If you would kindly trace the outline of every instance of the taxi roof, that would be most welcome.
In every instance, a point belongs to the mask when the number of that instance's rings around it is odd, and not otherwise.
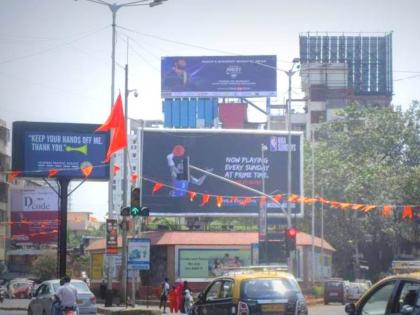
[[[261,270],[245,270],[241,271],[235,271],[229,272],[219,278],[233,278],[238,281],[242,281],[250,279],[265,278],[293,278],[293,275],[289,273],[284,271],[268,270],[263,271]]]

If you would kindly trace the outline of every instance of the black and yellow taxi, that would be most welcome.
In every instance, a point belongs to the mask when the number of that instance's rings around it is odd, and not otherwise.
[[[403,274],[388,277],[378,282],[371,288],[355,303],[346,304],[345,311],[351,315],[420,315],[420,272],[415,273]]]
[[[304,297],[298,284],[294,276],[287,272],[275,270],[262,270],[244,270],[236,272],[229,272],[223,276],[219,277],[212,281],[204,291],[199,295],[198,300],[192,307],[189,313],[191,315],[307,315],[308,313]]]

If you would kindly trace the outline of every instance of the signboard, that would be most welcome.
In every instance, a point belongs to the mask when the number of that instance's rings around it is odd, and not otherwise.
[[[221,275],[226,269],[231,268],[242,267],[251,265],[251,252],[249,249],[231,248],[221,249],[199,248],[178,248],[178,270],[177,277],[183,279],[190,278],[203,279],[217,277]]]
[[[150,240],[148,239],[133,238],[128,240],[128,269],[145,270],[150,270]]]
[[[287,193],[287,133],[258,131],[220,130],[197,130],[145,129],[143,133],[143,180],[142,199],[143,205],[148,207],[152,215],[190,215],[219,216],[223,214],[231,216],[257,216],[259,209],[259,198],[254,198],[247,203],[242,202],[246,196],[259,196],[239,187],[195,170],[188,171],[189,164],[255,189],[261,191],[264,179],[266,193],[271,195]],[[303,164],[302,133],[293,132],[291,148],[292,152],[292,194],[303,195]],[[287,208],[285,197],[280,204],[267,200],[267,215],[283,217],[282,208]],[[214,196],[223,196],[223,202],[217,204],[216,197],[211,197],[208,203],[202,206],[202,198],[200,194],[208,194]],[[302,203],[291,203],[292,215],[296,213],[298,217],[302,216],[303,208]],[[153,187],[156,182],[164,184],[163,188],[153,193]],[[191,200],[187,191],[197,192],[197,197]],[[261,158],[261,149],[263,143],[268,149],[264,152],[264,159]]]
[[[118,227],[116,219],[107,219],[106,222],[107,231],[106,238],[106,253],[111,255],[118,254],[118,232],[117,227]]]
[[[109,176],[109,165],[103,163],[108,148],[109,140],[109,133],[99,132],[94,131],[100,125],[80,124],[56,123],[14,122],[13,127],[12,159],[13,169],[21,171],[23,177],[47,177],[49,170],[54,169],[58,170],[57,176],[85,179],[82,169],[87,166],[93,166],[92,172],[88,179],[107,180]]]
[[[57,242],[58,235],[59,207],[59,202],[58,195],[52,189],[47,188],[22,189],[10,188],[11,199],[10,203],[11,215],[11,238],[16,241],[35,243],[50,243]]]
[[[91,276],[92,280],[99,280],[103,279],[104,261],[104,256],[101,252],[101,254],[91,254]]]
[[[276,96],[277,78],[277,64],[275,55],[264,55],[262,56],[208,56],[186,57],[182,56],[174,57],[163,57],[161,60],[161,85],[162,89],[161,93],[163,98],[188,97],[263,97]]]

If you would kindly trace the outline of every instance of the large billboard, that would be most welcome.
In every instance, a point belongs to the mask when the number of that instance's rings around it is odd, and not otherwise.
[[[221,276],[227,269],[243,267],[251,265],[251,253],[250,249],[236,248],[177,248],[177,277],[181,279],[206,279]]]
[[[50,170],[54,169],[59,171],[57,176],[70,177],[74,179],[81,178],[85,178],[82,169],[86,167],[92,166],[94,167],[88,179],[107,180],[109,176],[109,164],[103,164],[108,147],[109,141],[109,133],[99,132],[94,131],[100,125],[82,124],[52,123],[24,122],[13,122],[12,166],[13,170],[21,171],[23,177],[47,177]]]
[[[188,129],[182,130],[160,129],[145,129],[139,138],[143,138],[143,160],[140,164],[143,178],[142,188],[142,205],[149,207],[152,215],[194,215],[215,216],[219,215],[248,216],[257,216],[259,209],[258,193],[248,191],[231,183],[190,168],[189,164],[259,191],[263,191],[263,184],[268,195],[286,194],[288,190],[287,181],[287,166],[288,156],[287,133],[282,132],[231,130],[206,130]],[[302,133],[293,131],[291,136],[292,172],[292,194],[303,195],[303,178]],[[267,200],[267,212],[269,216],[282,216],[286,203],[286,197],[279,203]],[[293,214],[302,215],[302,203],[291,204]],[[156,183],[163,184],[163,188],[153,191]],[[202,195],[209,195],[209,201],[203,204]],[[193,192],[197,194],[192,199],[189,192]]]
[[[162,57],[161,62],[161,93],[163,98],[190,97],[263,97],[276,96],[277,79],[277,64],[275,55],[260,55],[258,56],[206,56],[186,57],[182,56],[174,57]]]
[[[11,239],[17,242],[32,243],[56,243],[58,235],[59,207],[59,198],[55,191],[49,188],[20,189],[12,188],[10,192],[11,196],[11,201],[10,205],[11,213]]]

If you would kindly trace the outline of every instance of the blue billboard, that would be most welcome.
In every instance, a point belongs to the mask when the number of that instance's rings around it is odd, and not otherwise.
[[[163,57],[161,60],[161,93],[163,98],[192,97],[265,97],[276,96],[277,76],[276,65],[276,55],[261,55],[259,56],[209,56],[187,57],[180,56],[176,57]]]
[[[50,170],[54,169],[58,171],[57,176],[68,177],[74,179],[81,178],[86,178],[82,170],[86,167],[93,167],[88,179],[106,180],[109,176],[109,164],[103,164],[109,143],[109,132],[94,132],[98,125],[78,124],[43,123],[21,122],[15,122],[13,125],[13,169],[21,171],[23,177],[47,177]]]

